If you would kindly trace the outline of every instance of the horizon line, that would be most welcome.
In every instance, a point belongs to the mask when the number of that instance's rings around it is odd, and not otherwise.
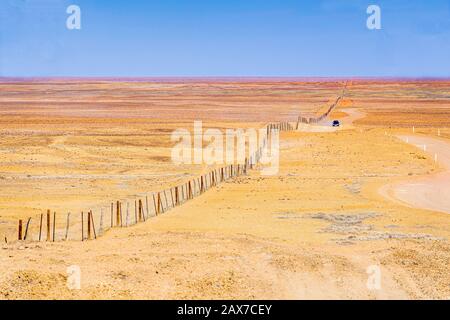
[[[244,82],[251,81],[320,81],[324,82],[331,81],[356,81],[360,80],[367,81],[378,81],[376,80],[388,81],[450,81],[450,76],[446,77],[432,76],[0,76],[0,82],[31,82],[56,81],[80,81],[85,80],[92,81],[115,82],[149,82],[166,81],[170,82],[179,81],[209,81],[213,80],[230,81],[238,81],[240,80]]]

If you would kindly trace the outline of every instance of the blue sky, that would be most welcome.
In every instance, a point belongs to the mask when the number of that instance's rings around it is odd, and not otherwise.
[[[279,0],[149,0],[145,1],[83,0],[0,0],[0,76],[303,76],[361,76],[450,77],[450,0],[419,0],[415,1],[397,0],[380,1],[346,0],[287,1]],[[367,30],[366,25],[366,9],[371,3],[381,6],[382,30]],[[66,29],[67,8],[71,3],[81,7],[81,30]]]

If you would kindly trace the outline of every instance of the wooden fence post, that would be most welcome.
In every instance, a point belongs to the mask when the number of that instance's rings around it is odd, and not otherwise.
[[[148,201],[148,197],[146,194],[146,216],[147,220],[149,216],[149,206]]]
[[[172,207],[175,207],[174,199],[172,190],[172,186],[170,189],[170,194],[172,203]]]
[[[120,203],[118,200],[116,203],[116,226],[117,228],[120,224]]]
[[[193,199],[193,194],[191,182],[190,180],[188,183],[188,195],[189,199]]]
[[[200,186],[200,193],[203,193],[204,191],[204,187],[203,174],[200,179],[201,179]]]
[[[123,225],[123,219],[122,212],[123,214],[122,206],[122,202],[119,202],[120,216],[120,227],[124,226]]]
[[[140,222],[143,218],[142,217],[143,212],[142,203],[141,199],[139,199],[138,204],[139,208],[138,206],[138,212],[139,220]]]
[[[29,225],[31,221],[31,216],[30,219],[29,217],[26,225],[24,237],[23,239],[26,240],[27,238],[28,233]]]
[[[66,222],[66,226],[65,239],[67,242],[69,230],[70,220],[70,211],[67,215]]]
[[[144,208],[144,205],[142,201],[142,215],[144,223],[146,220],[146,216]]]
[[[158,209],[158,213],[163,213],[164,211],[163,205],[161,199],[160,193],[159,191],[157,197]]]
[[[87,239],[90,240],[91,240],[91,211],[88,211],[87,214],[88,214],[87,221]]]
[[[126,225],[127,227],[130,226],[130,218],[129,207],[129,203],[127,200],[126,213]]]
[[[81,229],[82,241],[84,241],[84,214],[82,210],[81,215]]]
[[[55,242],[55,238],[56,224],[56,212],[54,212],[53,217],[53,242]]]
[[[46,241],[50,241],[51,240],[50,227],[51,222],[50,215],[50,210],[47,210],[47,234]]]
[[[113,228],[113,209],[114,205],[115,204],[111,203],[111,212],[110,213],[111,217],[110,221],[111,219],[111,228]]]
[[[92,228],[94,235],[94,239],[97,239],[95,227],[95,224],[92,211],[91,212],[90,216],[91,215]]]
[[[154,204],[155,212],[155,216],[158,216],[158,211],[156,203],[154,194],[152,194]]]
[[[22,221],[23,220],[19,219],[18,230],[18,240],[22,240]]]
[[[168,202],[166,194],[166,190],[163,191],[163,192],[165,200],[166,206],[166,211],[169,207]]]
[[[39,235],[39,241],[41,241],[42,228],[43,218],[43,214],[40,215],[40,220]]]

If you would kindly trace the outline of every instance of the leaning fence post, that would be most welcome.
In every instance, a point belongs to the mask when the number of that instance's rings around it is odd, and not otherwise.
[[[29,217],[26,225],[24,237],[23,239],[26,240],[27,238],[29,225],[31,220],[31,216],[30,219]]]
[[[174,199],[173,195],[172,188],[170,188],[170,193],[172,204],[172,208],[175,207]]]
[[[39,241],[41,241],[42,228],[43,218],[43,214],[40,215],[40,220],[39,235]]]
[[[159,191],[157,197],[158,209],[158,213],[162,213],[160,212],[164,213],[164,209],[162,203],[160,195],[160,193]]]
[[[154,204],[155,212],[155,216],[158,216],[158,211],[156,203],[154,194],[152,194]]]
[[[169,208],[169,205],[166,193],[167,190],[164,190],[163,192],[165,200],[166,206],[166,210],[170,209]]]
[[[94,239],[97,239],[95,227],[95,224],[92,211],[91,212],[92,228],[94,235]]]
[[[67,215],[66,222],[66,226],[65,239],[67,242],[69,230],[70,220],[70,211]]]

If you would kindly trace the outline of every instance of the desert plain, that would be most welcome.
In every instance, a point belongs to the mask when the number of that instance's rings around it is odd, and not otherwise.
[[[230,79],[181,79],[1,79],[0,84],[0,251],[0,299],[407,299],[450,299],[449,195],[450,80],[360,79]],[[191,129],[195,120],[202,120],[204,128],[258,128],[268,123],[288,121],[294,126],[299,115],[314,116],[322,112],[339,96],[343,97],[328,118],[319,124],[299,126],[297,130],[280,133],[280,164],[278,175],[263,176],[258,169],[228,181],[165,213],[132,226],[105,230],[96,240],[81,241],[75,232],[65,242],[61,239],[67,212],[77,218],[81,211],[92,210],[97,220],[101,210],[107,211],[112,201],[133,202],[138,197],[169,188],[210,170],[207,165],[176,165],[171,159],[171,133],[178,128]],[[39,216],[48,209],[56,213],[58,242],[36,241]],[[81,272],[81,289],[67,287],[67,267],[78,266]],[[17,222],[30,219],[30,236],[26,241],[17,241]],[[376,289],[367,285],[374,266],[380,270],[380,284]],[[334,129],[329,122],[338,118],[342,125]]]

